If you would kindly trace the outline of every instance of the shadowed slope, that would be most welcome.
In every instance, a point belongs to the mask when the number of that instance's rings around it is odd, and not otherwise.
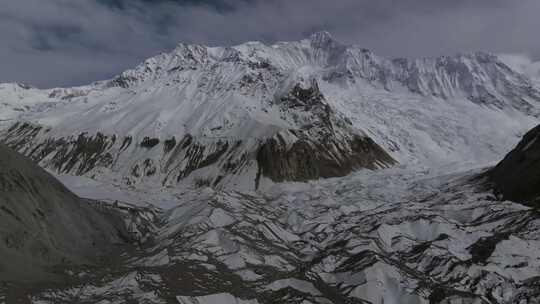
[[[516,148],[506,156],[504,160],[497,165],[491,172],[491,177],[495,184],[496,190],[503,195],[504,199],[521,202],[527,202],[530,204],[538,206],[534,201],[540,198],[540,126],[538,126],[526,134]]]
[[[53,177],[38,166],[4,146],[0,144],[0,280],[38,280],[44,273],[45,267],[73,263],[89,263],[95,257],[105,252],[112,243],[117,241],[117,231],[110,222],[89,205],[83,202]]]

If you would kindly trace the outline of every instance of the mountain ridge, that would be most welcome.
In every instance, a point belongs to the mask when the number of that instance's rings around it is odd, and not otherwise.
[[[460,162],[469,157],[496,159],[513,145],[516,138],[536,121],[540,110],[540,91],[524,76],[512,70],[493,55],[481,53],[428,60],[387,60],[367,50],[338,43],[326,31],[297,42],[279,42],[272,45],[250,42],[231,47],[210,47],[181,44],[173,51],[152,57],[112,79],[81,87],[40,90],[13,85],[0,87],[0,103],[5,109],[0,118],[4,127],[2,139],[39,163],[60,173],[109,176],[110,171],[126,184],[153,183],[172,186],[177,182],[256,189],[261,166],[256,155],[262,144],[273,137],[287,155],[294,143],[305,142],[316,164],[322,160],[344,169],[333,173],[340,176],[361,168],[384,168],[398,163],[420,165],[444,160]],[[263,175],[263,185],[287,179],[302,180],[329,176],[325,174],[306,172],[298,157],[286,156],[284,176],[269,178]],[[478,143],[475,132],[465,132],[484,122],[498,126],[493,117],[504,122],[501,128],[483,130]],[[353,138],[367,138],[370,147],[364,158],[354,151]],[[467,147],[465,152],[452,147],[457,143]],[[290,168],[303,171],[291,174]]]

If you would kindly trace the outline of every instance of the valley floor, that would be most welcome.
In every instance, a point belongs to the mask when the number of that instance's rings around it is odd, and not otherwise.
[[[297,183],[279,184],[262,193],[248,193],[215,191],[209,188],[171,192],[131,191],[95,184],[94,190],[89,190],[87,182],[73,178],[61,177],[68,186],[80,195],[115,202],[122,207],[125,200],[140,206],[155,202],[160,208],[146,208],[129,214],[127,224],[140,241],[139,245],[121,253],[121,262],[109,263],[94,268],[65,270],[66,284],[61,288],[33,290],[26,303],[209,303],[231,304],[240,303],[408,303],[539,303],[540,296],[540,217],[537,212],[515,203],[498,201],[485,187],[485,182],[479,176],[484,169],[440,175],[453,167],[417,172],[401,168],[378,171],[360,171],[343,178],[336,178],[303,184]],[[13,303],[2,292],[0,286],[0,302]]]

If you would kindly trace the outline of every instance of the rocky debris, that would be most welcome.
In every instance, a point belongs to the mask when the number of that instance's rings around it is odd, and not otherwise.
[[[385,303],[436,304],[459,303],[537,303],[540,299],[538,279],[540,238],[537,232],[540,225],[540,220],[533,210],[512,202],[497,202],[489,192],[484,191],[482,181],[473,178],[478,172],[434,178],[407,171],[395,170],[391,172],[359,172],[343,178],[300,185],[286,185],[263,194],[215,191],[208,188],[184,192],[177,206],[163,213],[141,212],[156,217],[150,230],[153,237],[142,243],[139,250],[125,252],[123,262],[96,270],[73,268],[73,277],[83,276],[84,281],[74,281],[67,286],[29,291],[33,303],[103,302],[108,303],[246,303]]]
[[[490,171],[489,175],[494,184],[496,192],[501,195],[505,199],[524,203],[536,207],[540,207],[540,126],[537,126],[526,134],[516,148],[512,151],[494,168]]]

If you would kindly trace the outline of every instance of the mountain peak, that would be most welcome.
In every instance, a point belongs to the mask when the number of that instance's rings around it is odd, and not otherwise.
[[[332,35],[327,31],[321,31],[313,33],[310,37],[310,40],[313,46],[316,47],[322,47],[327,45],[335,41]]]

